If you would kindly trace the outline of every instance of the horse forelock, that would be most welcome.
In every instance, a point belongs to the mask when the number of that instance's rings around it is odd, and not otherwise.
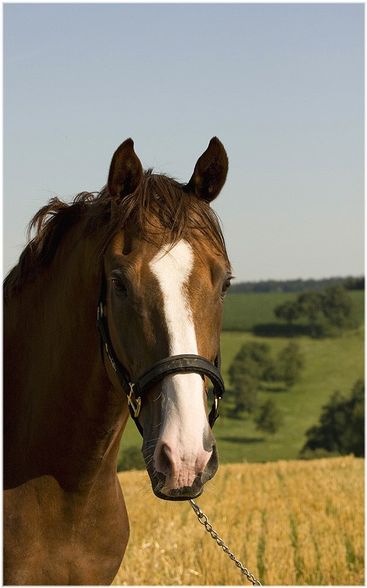
[[[50,263],[69,230],[78,224],[80,228],[80,236],[86,238],[93,236],[97,253],[100,257],[114,235],[132,223],[141,237],[160,246],[169,243],[173,246],[182,238],[189,239],[191,234],[195,233],[197,237],[207,240],[214,249],[224,256],[225,260],[229,263],[219,219],[208,203],[185,191],[185,185],[163,174],[154,174],[150,168],[144,174],[142,181],[133,193],[120,200],[111,197],[106,186],[99,193],[85,192],[78,193],[70,204],[55,197],[39,210],[29,223],[28,234],[29,241],[19,258],[18,264],[10,271],[4,282],[4,299],[20,290],[24,284],[31,280]]]

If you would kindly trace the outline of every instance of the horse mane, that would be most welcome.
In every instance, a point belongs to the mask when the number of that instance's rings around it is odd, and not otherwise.
[[[4,282],[4,293],[5,299],[17,292],[51,262],[62,240],[71,227],[83,220],[82,230],[85,237],[92,235],[98,236],[99,255],[102,255],[105,248],[113,236],[127,225],[128,221],[132,221],[145,239],[157,241],[158,234],[162,244],[168,240],[173,244],[190,233],[193,229],[200,232],[211,244],[217,250],[228,259],[224,240],[218,217],[208,203],[185,191],[185,185],[163,174],[154,174],[151,169],[145,171],[142,180],[137,189],[127,197],[117,200],[111,197],[106,186],[99,193],[83,192],[77,194],[70,204],[55,197],[39,210],[29,223],[27,235],[29,241],[21,254],[17,265],[9,272]]]

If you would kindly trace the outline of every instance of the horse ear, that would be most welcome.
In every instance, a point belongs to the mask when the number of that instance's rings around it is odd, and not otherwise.
[[[141,163],[134,151],[134,141],[130,138],[122,143],[117,149],[113,155],[109,171],[108,182],[108,188],[110,195],[114,198],[122,198],[135,191],[141,180],[143,172]]]
[[[197,161],[192,177],[186,187],[186,190],[193,192],[197,197],[209,202],[215,199],[220,192],[225,182],[228,170],[228,158],[223,145],[217,137],[213,137],[210,142],[206,150]]]

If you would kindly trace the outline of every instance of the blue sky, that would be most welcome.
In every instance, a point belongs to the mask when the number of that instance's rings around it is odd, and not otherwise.
[[[196,160],[216,134],[226,146],[230,163],[228,180],[214,207],[221,218],[235,275],[241,280],[304,278],[363,273],[363,193],[364,183],[363,122],[363,51],[364,5],[322,4],[133,5],[113,4],[7,4],[4,13],[4,272],[15,264],[25,243],[25,228],[34,212],[55,194],[69,200],[80,190],[99,190],[105,183],[112,153],[121,141],[131,136],[144,167],[154,167],[184,181],[189,180]]]

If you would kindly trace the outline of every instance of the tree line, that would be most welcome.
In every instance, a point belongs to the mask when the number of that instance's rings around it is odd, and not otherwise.
[[[364,290],[364,276],[356,277],[348,276],[350,277],[336,277],[317,279],[272,280],[266,280],[235,283],[231,286],[231,294],[243,293],[280,292],[292,292],[297,293],[311,290],[318,291],[330,286],[342,286],[348,290]]]

